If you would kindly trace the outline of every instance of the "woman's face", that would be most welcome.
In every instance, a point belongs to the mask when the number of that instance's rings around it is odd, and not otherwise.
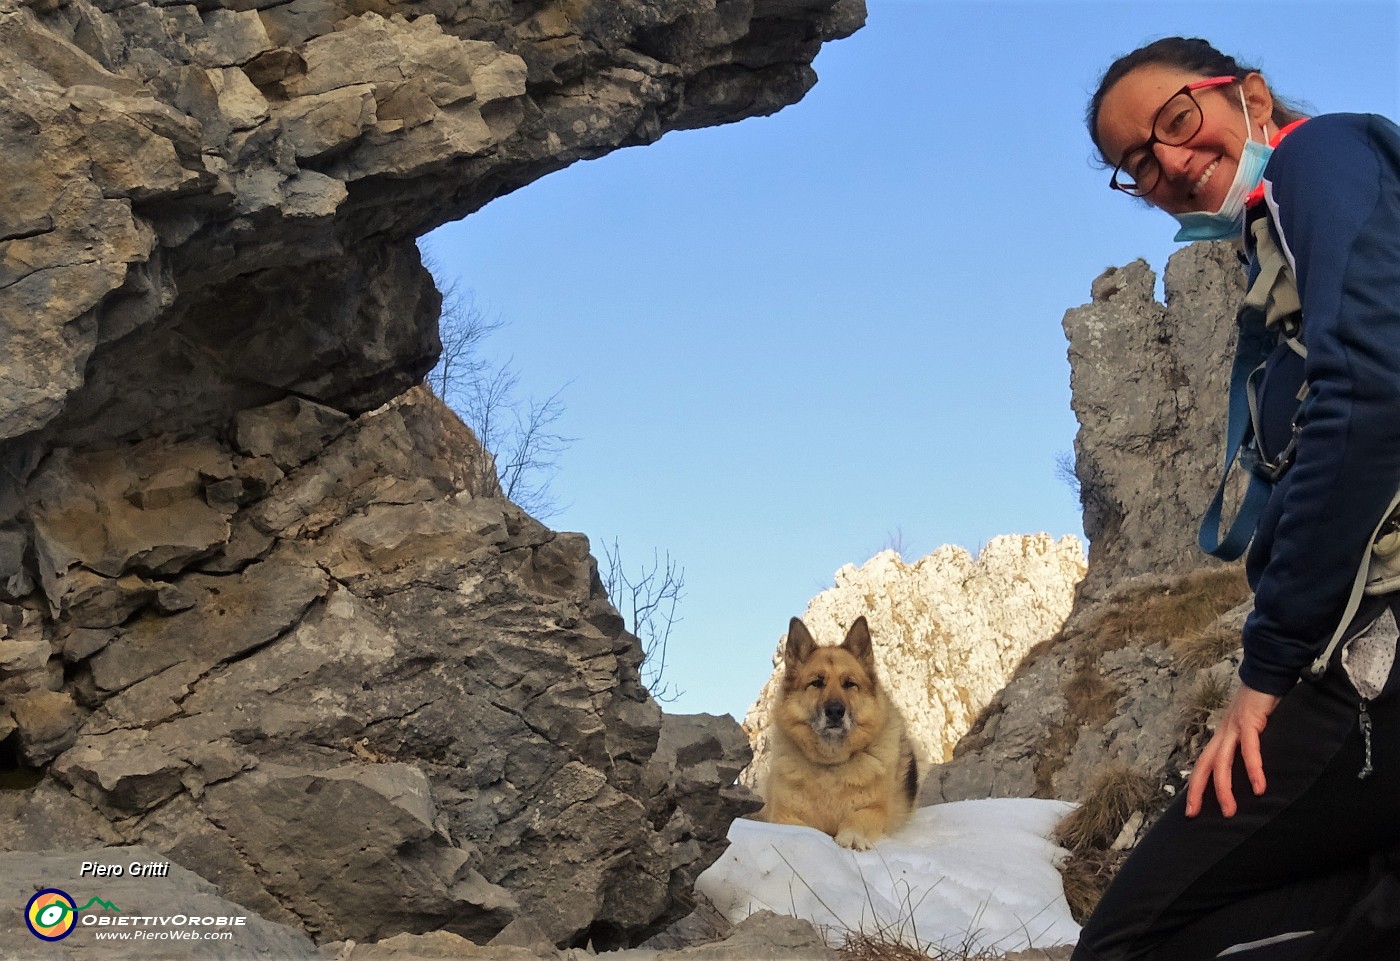
[[[1219,209],[1234,177],[1248,135],[1240,100],[1241,83],[1194,91],[1193,95],[1201,109],[1202,124],[1198,133],[1186,143],[1175,147],[1156,143],[1151,147],[1161,165],[1161,174],[1145,200],[1171,214]],[[1200,75],[1170,66],[1149,63],[1123,76],[1103,97],[1098,118],[1098,132],[1105,158],[1114,165],[1128,152],[1146,143],[1152,134],[1152,123],[1159,109],[1187,84],[1203,79]],[[1243,83],[1252,115],[1256,111],[1255,87],[1268,91],[1260,76],[1252,73]],[[1258,140],[1272,107],[1272,102],[1250,129]]]

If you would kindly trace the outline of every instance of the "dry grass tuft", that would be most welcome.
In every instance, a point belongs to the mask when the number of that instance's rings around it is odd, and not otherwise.
[[[1155,782],[1132,768],[1118,765],[1101,771],[1087,790],[1084,800],[1060,822],[1055,831],[1055,840],[1074,853],[1095,849],[1106,849],[1114,842],[1130,817],[1136,812],[1145,811],[1158,791]]]
[[[1159,792],[1155,782],[1132,768],[1118,766],[1102,770],[1088,789],[1084,801],[1060,822],[1055,831],[1054,840],[1069,850],[1070,855],[1060,867],[1067,901],[1074,919],[1082,925],[1098,903],[1127,852],[1109,850],[1132,816],[1140,812],[1144,814],[1153,806]]]
[[[1212,624],[1203,629],[1183,636],[1172,641],[1170,649],[1178,664],[1187,669],[1204,669],[1219,663],[1241,646],[1241,636],[1237,629]]]
[[[1035,949],[1024,949],[1007,954],[979,951],[965,946],[954,949],[942,949],[935,946],[928,946],[921,950],[877,936],[849,935],[837,952],[844,961],[1048,961],[1052,959],[1068,959],[1072,946]]]
[[[1101,899],[1108,885],[1127,856],[1127,852],[1099,850],[1090,850],[1072,855],[1060,868],[1064,883],[1065,896],[1072,916],[1078,924],[1085,923]]]
[[[1000,961],[1007,956],[1000,953],[985,953],[965,946],[957,949],[945,949],[932,945],[916,948],[882,935],[850,934],[838,950],[843,961]]]
[[[1062,690],[1067,702],[1070,720],[1077,725],[1099,726],[1113,717],[1115,707],[1123,692],[1103,678],[1094,665],[1086,661],[1080,661],[1076,666],[1076,670],[1065,683]]]
[[[877,936],[862,934],[848,934],[839,951],[842,961],[927,961],[934,956],[900,942]]]
[[[1095,638],[1094,646],[1100,652],[1117,649],[1132,644],[1170,643],[1184,637],[1204,631],[1220,616],[1242,603],[1251,595],[1242,566],[1196,570],[1164,586],[1158,585],[1127,590],[1108,604],[1104,612],[1085,632]]]
[[[1214,728],[1215,715],[1225,706],[1231,693],[1232,683],[1231,678],[1207,674],[1202,677],[1188,696],[1182,708],[1177,741],[1179,748],[1193,758],[1209,739]]]

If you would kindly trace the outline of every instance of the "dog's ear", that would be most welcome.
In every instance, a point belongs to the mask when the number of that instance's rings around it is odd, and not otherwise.
[[[805,661],[817,646],[805,625],[799,618],[793,617],[790,621],[784,655],[785,667],[791,666]]]
[[[845,649],[869,670],[873,671],[874,664],[873,645],[867,622],[863,614],[852,624],[842,645]]]

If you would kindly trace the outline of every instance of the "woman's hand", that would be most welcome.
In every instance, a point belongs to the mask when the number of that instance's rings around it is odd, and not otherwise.
[[[1241,685],[1227,705],[1216,731],[1203,750],[1189,778],[1187,794],[1186,815],[1193,818],[1200,813],[1204,794],[1209,784],[1213,782],[1222,813],[1226,819],[1235,815],[1237,808],[1232,789],[1232,769],[1236,749],[1242,755],[1253,792],[1256,796],[1264,794],[1266,782],[1260,750],[1260,735],[1267,723],[1267,719],[1280,701],[1280,697],[1263,693]]]

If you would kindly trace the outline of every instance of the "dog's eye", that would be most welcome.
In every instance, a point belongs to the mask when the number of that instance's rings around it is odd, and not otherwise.
[[[845,679],[842,684],[842,687],[847,690],[853,690],[858,688],[858,684],[852,679]]]
[[[815,688],[819,690],[824,689],[825,685],[825,681],[823,677],[819,676],[812,679],[809,683],[809,688]]]

